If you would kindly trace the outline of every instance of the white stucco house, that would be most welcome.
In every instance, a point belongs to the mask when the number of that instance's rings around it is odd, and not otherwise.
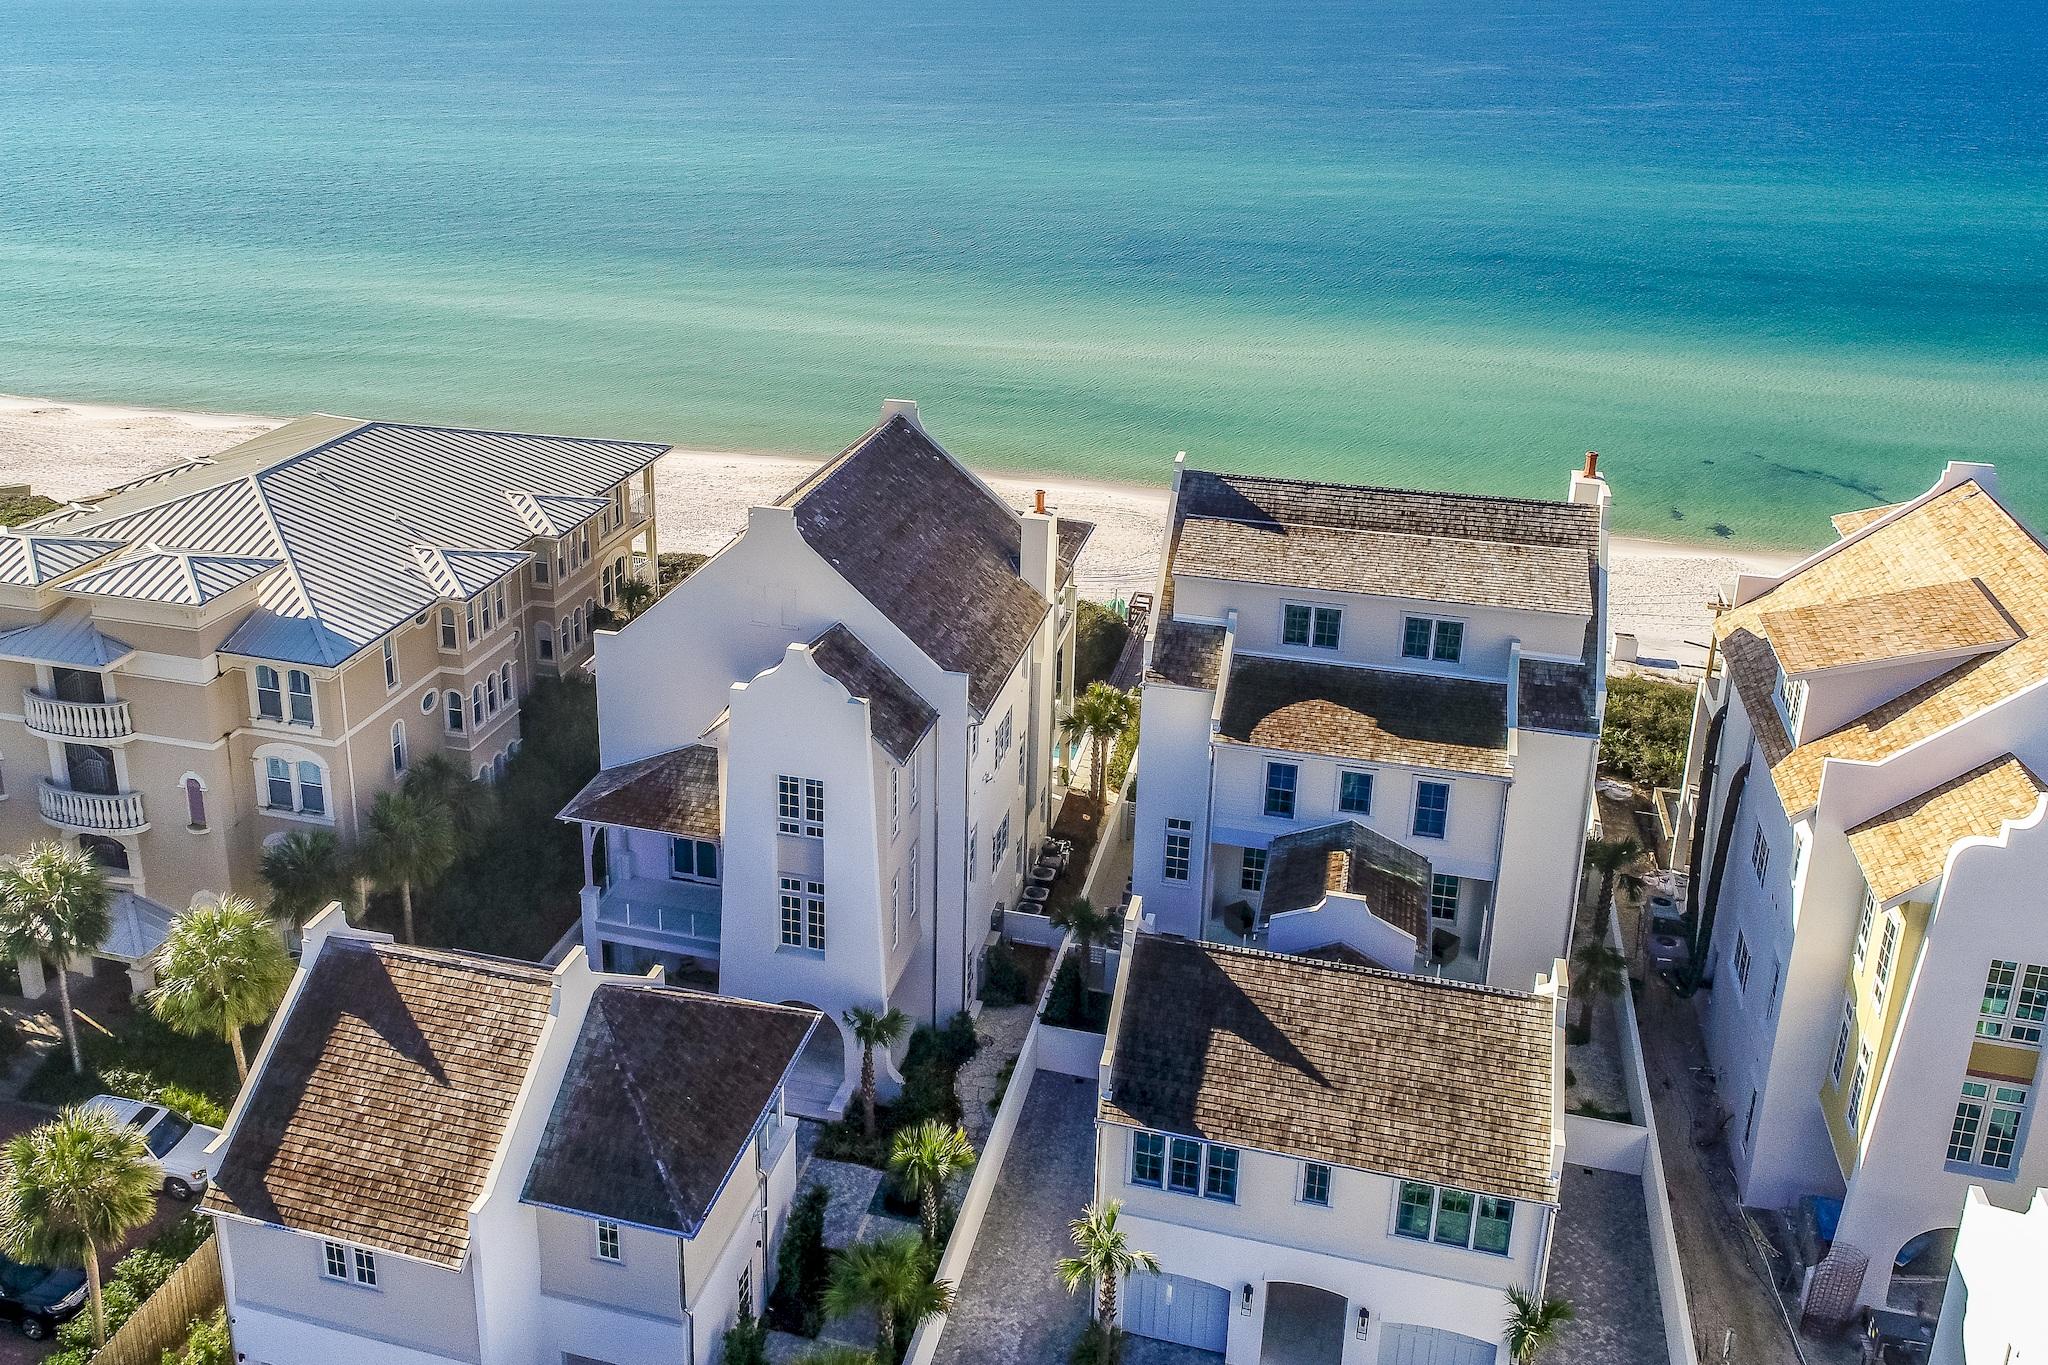
[[[1523,987],[1567,951],[1584,837],[1590,821],[1607,658],[1608,490],[1590,460],[1558,502],[1343,486],[1176,468],[1158,598],[1145,646],[1133,885],[1164,931],[1291,952],[1337,944],[1382,967]]]
[[[1489,1365],[1504,1359],[1505,1290],[1543,1291],[1564,1170],[1563,962],[1527,993],[1147,933],[1134,921],[1127,926],[1100,1081],[1094,1200],[1120,1200],[1129,1245],[1156,1254],[1161,1270],[1126,1279],[1121,1324],[1130,1332],[1218,1353],[1232,1365],[1271,1360]]]
[[[2048,1145],[2030,1138],[2048,1010],[2048,920],[2033,912],[2026,891],[2048,880],[2048,548],[2001,502],[1990,466],[1951,463],[1929,491],[1906,502],[1835,517],[1836,541],[1777,577],[1743,576],[1716,628],[1719,661],[1700,686],[1680,818],[1701,961],[1701,1007],[1741,1198],[1751,1206],[1819,1211],[1834,1234],[1807,1287],[1808,1314],[1835,1320],[1864,1305],[1931,1308],[1939,1297],[1959,1208],[1973,1185],[1995,1206],[2017,1211],[2048,1178]]]
[[[994,914],[1016,903],[1026,865],[1054,817],[1053,760],[1058,722],[1071,702],[1075,613],[1072,567],[1092,527],[1045,510],[1014,511],[924,432],[914,402],[890,401],[876,427],[773,505],[751,509],[744,531],[625,629],[598,637],[597,667],[603,770],[562,813],[583,826],[591,878],[583,894],[583,935],[593,962],[631,972],[653,965],[727,995],[812,1005],[826,1017],[791,1099],[804,1114],[838,1115],[858,1082],[860,1049],[839,1021],[848,1007],[899,1008],[917,1021],[942,1021],[974,1000]],[[878,1057],[885,1089],[894,1082],[894,1062]]]
[[[2048,1191],[2038,1190],[2023,1213],[1993,1205],[1980,1189],[1972,1188],[1962,1214],[1948,1285],[1929,1365],[2028,1365],[2048,1359],[2048,1316],[2041,1304],[2042,1273],[2048,1265]]]
[[[219,1174],[203,1206],[215,1220],[237,1359],[255,1365],[630,1365],[649,1360],[715,1365],[743,1299],[759,1309],[795,1185],[795,1123],[781,1103],[786,1078],[819,1018],[812,1011],[734,1000],[590,970],[579,950],[553,971],[502,959],[406,947],[346,925],[337,906],[310,926],[300,968],[223,1133]]]

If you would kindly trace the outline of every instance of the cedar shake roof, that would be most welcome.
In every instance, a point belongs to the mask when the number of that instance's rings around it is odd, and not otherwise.
[[[812,1009],[763,1004],[664,986],[604,984],[593,996],[523,1192],[522,1201],[691,1237],[698,1231],[820,1016]]]
[[[1838,537],[1846,537],[1884,517],[1904,504],[1894,503],[1836,514],[1830,519]]]
[[[850,695],[869,701],[872,736],[898,763],[907,762],[921,740],[936,722],[938,712],[842,624],[836,624],[811,642],[812,656],[821,669],[843,685]]]
[[[1063,587],[1071,576],[1081,554],[1096,529],[1095,524],[1084,520],[1060,516],[1056,525],[1058,566],[1056,577],[1059,585]]]
[[[1995,837],[2004,823],[2031,815],[2046,787],[2016,756],[2008,753],[1956,777],[1851,829],[1847,837],[1871,890],[1880,902],[1889,901],[1941,877],[1951,849],[1959,840],[1971,836]]]
[[[469,1243],[469,1211],[482,1194],[551,1013],[552,979],[545,970],[524,964],[347,938],[330,938],[323,944],[279,1030],[235,1124],[206,1205],[209,1209],[318,1236],[333,1237],[455,1268],[462,1263]]]
[[[1269,915],[1320,905],[1332,892],[1362,896],[1374,915],[1409,934],[1419,944],[1427,944],[1426,907],[1433,866],[1427,859],[1396,842],[1351,820],[1276,837],[1270,844],[1261,908]]]
[[[1168,620],[1160,623],[1154,638],[1151,666],[1145,673],[1145,681],[1167,683],[1204,690],[1216,688],[1219,676],[1225,630],[1222,626]]]
[[[806,542],[942,669],[967,675],[970,704],[985,716],[1049,610],[1048,602],[1019,577],[1022,519],[906,418],[895,414],[784,497]]]
[[[1262,747],[1366,761],[1384,761],[1498,777],[1508,776],[1505,685],[1349,666],[1238,656],[1231,665],[1218,735],[1220,739]]]
[[[1517,725],[1519,729],[1549,731],[1597,737],[1601,729],[1598,615],[1588,623],[1580,662],[1574,663],[1521,659],[1517,679]]]
[[[1803,674],[1824,669],[1890,661],[1903,661],[1925,655],[2000,647],[2019,638],[2018,632],[1981,583],[1973,579],[1908,588],[1842,602],[1827,602],[1763,613],[1761,624],[1787,674]]]
[[[1817,802],[1823,763],[1828,756],[1878,762],[2023,690],[2048,674],[2048,550],[1975,480],[1967,480],[1837,548],[1749,602],[1722,615],[1716,626],[1731,680],[1742,698],[1785,810],[1797,815]],[[1778,665],[1763,617],[1804,607],[1848,603],[1884,594],[1974,580],[1980,584],[2021,637],[2002,649],[1971,658],[1793,751],[1770,699]]]
[[[722,838],[718,751],[711,746],[697,743],[598,772],[558,814],[564,820],[617,825],[661,833],[714,840]]]
[[[1551,1181],[1558,1039],[1553,1002],[1545,997],[1143,933],[1136,940],[1117,1022],[1111,1097],[1100,1102],[1100,1116],[1108,1121],[1524,1200],[1556,1204],[1559,1190]]]
[[[1486,606],[1585,614],[1593,610],[1590,586],[1599,543],[1599,511],[1581,504],[1353,486],[1189,470],[1182,474],[1171,566],[1174,573]]]

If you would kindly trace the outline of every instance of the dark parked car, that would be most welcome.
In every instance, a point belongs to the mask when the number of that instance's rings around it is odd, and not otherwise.
[[[0,1320],[12,1322],[24,1336],[37,1341],[51,1336],[59,1325],[77,1314],[87,1298],[86,1277],[81,1269],[25,1265],[0,1255]]]

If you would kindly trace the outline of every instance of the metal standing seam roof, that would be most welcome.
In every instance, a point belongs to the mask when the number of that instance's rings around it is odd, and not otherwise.
[[[95,670],[107,668],[135,653],[131,645],[98,629],[83,603],[66,606],[43,621],[11,631],[0,632],[0,658]]]
[[[83,507],[51,514],[34,524],[38,532],[168,545],[212,555],[279,559],[285,568],[262,585],[261,600],[268,614],[231,638],[226,649],[315,664],[335,665],[444,598],[414,551],[455,547],[484,554],[522,552],[537,533],[508,494],[595,499],[666,452],[668,445],[406,425],[322,417],[302,419],[216,456],[139,480]],[[281,629],[281,620],[311,623]]]
[[[537,536],[559,538],[611,507],[611,499],[602,497],[577,497],[532,493],[521,490],[507,492],[507,498]]]
[[[124,548],[124,541],[42,534],[16,530],[0,530],[0,584],[16,586],[40,586]]]
[[[187,606],[202,606],[282,566],[280,559],[262,556],[210,554],[182,549],[164,549],[152,546],[122,557],[70,580],[65,589],[76,594]]]

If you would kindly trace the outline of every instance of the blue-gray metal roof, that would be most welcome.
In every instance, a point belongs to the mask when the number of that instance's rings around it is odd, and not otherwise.
[[[282,566],[282,559],[249,555],[215,555],[151,547],[124,556],[69,581],[66,590],[77,594],[200,607],[227,593]]]
[[[40,586],[123,548],[123,541],[39,534],[24,531],[0,529],[0,585]]]
[[[82,605],[69,605],[42,622],[0,634],[0,658],[95,670],[104,669],[126,658],[134,652],[132,646],[95,628],[88,610]]]
[[[445,599],[450,583],[421,561],[419,549],[435,552],[437,565],[468,555],[453,585],[467,593],[482,587],[476,573],[495,563],[498,577],[517,569],[537,531],[511,495],[601,503],[613,487],[666,452],[667,445],[405,425],[319,417],[295,422],[218,456],[138,481],[87,507],[53,514],[35,524],[39,533],[106,538],[216,555],[279,559],[284,568],[260,585],[263,608],[230,638],[227,651],[316,664],[335,664]],[[556,505],[550,515],[566,517],[579,508]]]

